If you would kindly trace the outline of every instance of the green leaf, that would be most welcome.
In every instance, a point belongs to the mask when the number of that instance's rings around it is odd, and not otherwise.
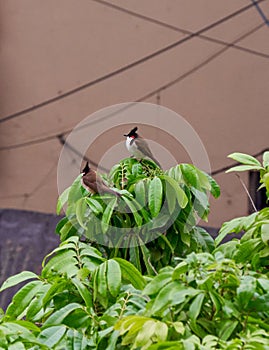
[[[256,280],[254,277],[250,276],[242,276],[241,279],[239,287],[237,289],[237,299],[239,303],[239,305],[244,311],[247,307],[249,302],[252,298],[256,290]]]
[[[220,195],[220,187],[217,183],[210,175],[206,174],[208,178],[211,188],[210,191],[214,198],[218,198]]]
[[[87,308],[90,310],[93,306],[92,296],[89,290],[78,278],[74,277],[73,279],[72,277],[72,282],[75,286],[79,293],[83,299],[85,303]]]
[[[267,244],[268,244],[269,238],[269,223],[264,223],[266,224],[262,224],[261,227],[261,237],[264,243]]]
[[[245,165],[251,165],[260,167],[261,165],[259,161],[255,158],[254,157],[247,154],[235,152],[229,155],[228,154],[228,158],[230,158],[236,161]]]
[[[43,326],[44,328],[50,326],[57,325],[61,324],[66,317],[72,312],[77,309],[82,309],[82,307],[80,304],[76,303],[71,303],[69,304],[68,304],[62,308],[53,313],[45,322]]]
[[[108,289],[113,297],[116,297],[118,294],[120,290],[121,284],[121,270],[120,266],[118,262],[112,259],[107,261],[107,283]]]
[[[16,285],[27,280],[35,278],[34,279],[40,278],[36,274],[30,271],[22,271],[22,272],[8,278],[2,285],[0,289],[0,293],[1,292],[6,289]]]
[[[174,190],[178,203],[181,208],[185,208],[188,202],[188,198],[184,191],[174,179],[166,175],[161,175],[160,178],[165,181],[166,185],[168,183]],[[169,198],[166,199],[169,201]]]
[[[84,223],[85,219],[85,214],[87,209],[87,205],[85,201],[85,198],[80,198],[76,203],[76,207],[75,205],[76,211],[76,215],[78,222],[82,228],[86,229],[86,227]]]
[[[113,213],[113,211],[117,203],[117,198],[113,198],[108,204],[104,212],[102,217],[102,221],[101,224],[103,233],[106,233],[109,227],[110,220]]]
[[[134,191],[135,189],[135,198],[138,203],[143,207],[145,207],[146,203],[146,194],[144,181],[140,181],[136,183],[135,186]]]
[[[188,299],[200,293],[200,291],[189,287],[186,287],[181,284],[177,281],[172,281],[162,288],[159,293],[155,299],[151,309],[152,314],[158,315],[162,315],[163,312],[165,312],[165,309],[174,305],[178,305],[184,303],[188,297]]]
[[[211,236],[206,230],[201,227],[194,227],[195,240],[196,240],[199,245],[200,247],[201,245],[202,250],[207,252],[211,252],[213,251],[215,247],[215,243],[213,238]]]
[[[124,196],[123,199],[130,209],[134,217],[137,227],[141,227],[143,220],[141,216],[140,216],[138,212],[138,208],[140,208],[140,204],[137,203],[135,199],[130,200]]]
[[[171,282],[173,271],[173,269],[169,270],[171,271],[167,271],[163,272],[156,276],[148,283],[143,291],[143,294],[147,295],[151,295],[156,294],[166,285],[170,282]]]
[[[134,268],[136,267],[126,260],[121,258],[113,258],[115,261],[119,263],[121,270],[123,279],[128,281],[137,289],[142,290],[145,286],[146,283],[144,278],[141,274],[136,268]]]
[[[239,233],[243,228],[243,221],[244,217],[238,217],[240,218],[231,219],[233,220],[224,223],[221,228],[219,232],[219,235],[216,237],[215,242],[216,245],[219,245],[223,239],[227,236],[227,234],[235,232],[235,233]]]
[[[105,308],[106,306],[107,308],[107,293],[108,289],[107,284],[107,266],[108,264],[106,260],[105,262],[98,266],[98,267],[95,272],[94,281],[94,300],[99,299],[99,300]]]
[[[247,171],[251,170],[256,171],[254,170],[259,170],[263,169],[262,167],[251,165],[238,165],[240,166],[235,166],[227,170],[226,173],[235,172]]]
[[[195,166],[191,164],[180,164],[181,172],[182,170],[183,177],[185,181],[188,186],[192,186],[196,188],[199,188],[199,178]]]
[[[152,217],[156,217],[159,213],[162,205],[163,195],[163,189],[161,180],[157,177],[154,177],[151,181],[149,185],[148,195],[148,199],[149,207]]]
[[[65,274],[70,278],[74,276],[78,273],[79,268],[77,267],[78,262],[76,258],[76,253],[72,250],[64,250],[66,251],[58,252],[55,256],[50,259],[43,269],[42,274],[43,277],[47,277],[54,271],[60,274],[66,273]]]
[[[70,188],[68,196],[68,204],[70,205],[74,203],[82,197],[83,192],[85,192],[85,191],[81,184],[81,180],[82,174],[79,174],[78,176],[73,183]]]
[[[39,334],[38,339],[41,343],[47,346],[51,349],[61,340],[64,335],[66,331],[66,326],[62,325],[56,325],[58,326],[54,326],[43,329],[41,333]]]
[[[263,167],[265,168],[269,167],[269,151],[266,151],[263,155]]]
[[[175,268],[172,276],[172,278],[173,280],[180,279],[180,277],[181,275],[186,273],[188,270],[188,263],[185,261],[180,262]]]
[[[20,289],[14,296],[11,303],[8,307],[6,313],[7,316],[9,316],[14,319],[15,318],[19,317],[26,309],[32,300],[41,288],[42,288],[43,284],[41,281],[32,281],[27,284]]]
[[[95,215],[97,215],[102,212],[103,212],[103,208],[101,204],[95,199],[91,197],[86,197],[85,199],[87,204]]]
[[[57,203],[56,211],[57,215],[59,215],[64,205],[67,201],[68,200],[69,192],[71,188],[72,187],[68,187],[68,189],[67,187],[59,197]]]
[[[189,315],[191,320],[196,320],[199,315],[201,311],[202,306],[205,296],[206,295],[202,292],[196,296],[190,306],[189,311]]]
[[[226,320],[220,323],[222,324],[217,328],[218,334],[221,340],[227,341],[230,337],[237,326],[238,325],[238,321],[236,320]]]

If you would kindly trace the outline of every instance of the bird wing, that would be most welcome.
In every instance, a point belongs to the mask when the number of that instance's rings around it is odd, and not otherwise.
[[[142,138],[139,138],[139,137],[135,139],[135,142],[139,151],[143,153],[144,155],[150,157],[148,158],[153,158],[153,155],[149,147],[147,142]]]

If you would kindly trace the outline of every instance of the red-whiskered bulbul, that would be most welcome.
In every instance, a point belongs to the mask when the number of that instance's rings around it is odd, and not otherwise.
[[[139,135],[137,133],[138,127],[134,127],[129,133],[124,135],[126,138],[126,146],[131,155],[138,159],[139,160],[143,158],[147,157],[151,159],[161,168],[160,164],[153,155],[150,149],[146,140]]]
[[[118,197],[122,196],[118,193],[109,188],[97,174],[94,170],[90,168],[88,162],[87,162],[83,170],[82,171],[83,175],[81,181],[83,187],[87,190],[93,194],[97,193],[99,194],[103,194],[107,193],[112,194]]]

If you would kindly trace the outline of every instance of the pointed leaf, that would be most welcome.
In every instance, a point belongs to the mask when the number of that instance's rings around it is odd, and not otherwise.
[[[119,263],[112,259],[107,261],[107,283],[108,289],[113,297],[116,297],[118,294],[120,290],[121,284],[121,269],[119,265]]]
[[[106,233],[109,227],[110,220],[113,213],[113,211],[117,203],[117,198],[113,198],[108,204],[103,214],[102,219],[101,225],[102,227],[103,233]]]
[[[84,223],[85,219],[85,214],[87,209],[87,205],[85,201],[85,198],[80,198],[76,203],[76,216],[79,224],[85,229],[86,229],[86,227]]]
[[[39,334],[38,339],[41,343],[47,346],[51,349],[61,340],[64,335],[66,331],[66,326],[62,325],[56,325],[58,326],[54,326],[47,328],[46,328]]]
[[[150,212],[151,212],[153,218],[159,214],[162,204],[163,196],[163,191],[162,184],[161,180],[157,177],[154,177],[151,181],[149,185],[148,199]]]
[[[146,203],[146,197],[145,186],[144,181],[140,181],[135,184],[135,198],[138,203],[143,207],[145,207]]]
[[[0,293],[1,292],[6,289],[16,285],[29,279],[37,279],[38,277],[39,276],[30,271],[22,271],[22,272],[8,278],[2,285],[0,289]]]
[[[68,200],[69,192],[71,188],[72,187],[68,187],[68,189],[67,187],[59,197],[57,203],[56,211],[57,215],[59,215],[64,205],[67,201]]]
[[[266,151],[263,155],[263,167],[265,168],[269,167],[269,151]]]
[[[136,267],[126,260],[121,258],[112,258],[119,263],[121,270],[123,279],[127,280],[128,281],[137,289],[142,290],[144,287],[146,283],[144,278],[141,274],[136,268],[134,268]]]
[[[228,154],[228,158],[230,158],[240,163],[247,165],[252,165],[261,166],[260,162],[257,159],[250,155],[242,153],[236,152],[229,155]]]
[[[58,325],[62,323],[65,318],[72,312],[77,309],[82,309],[82,307],[80,304],[76,303],[71,303],[69,304],[68,304],[62,308],[53,313],[45,322],[43,326],[46,327],[54,325]]]
[[[247,171],[251,170],[255,171],[253,170],[259,170],[263,169],[262,167],[253,165],[238,165],[240,166],[235,166],[226,171],[226,173],[235,172]]]
[[[161,175],[160,178],[166,182],[164,183],[169,183],[169,185],[171,185],[174,190],[178,203],[181,208],[185,208],[188,202],[188,198],[184,191],[174,179],[166,175]],[[169,201],[169,198],[166,199]]]

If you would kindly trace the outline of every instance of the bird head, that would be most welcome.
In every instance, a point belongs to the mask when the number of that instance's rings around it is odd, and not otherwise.
[[[82,172],[84,175],[88,173],[90,170],[89,163],[87,162],[85,166],[82,171]]]
[[[138,128],[136,127],[132,129],[128,134],[124,134],[125,137],[137,138],[138,137],[137,132]]]

